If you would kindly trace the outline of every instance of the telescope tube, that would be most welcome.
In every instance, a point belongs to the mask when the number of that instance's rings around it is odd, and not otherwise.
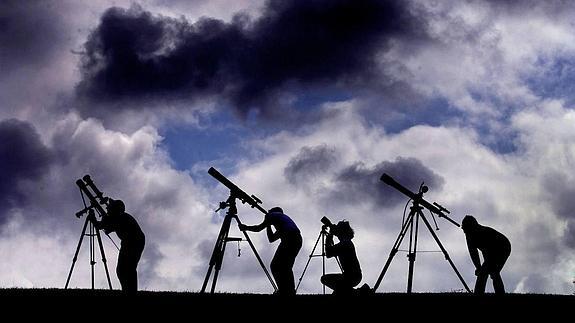
[[[440,217],[442,217],[446,219],[450,222],[459,227],[461,226],[456,222],[443,213],[439,208],[423,199],[422,194],[416,194],[411,191],[400,184],[396,181],[390,176],[385,173],[379,178],[385,183],[393,187],[414,201],[418,203],[432,212],[436,214]]]
[[[209,174],[220,182],[224,185],[230,190],[230,194],[239,199],[244,203],[248,203],[252,208],[256,208],[262,212],[262,213],[267,214],[267,211],[259,205],[253,197],[249,195],[238,187],[218,171],[214,167],[210,167],[208,171]]]

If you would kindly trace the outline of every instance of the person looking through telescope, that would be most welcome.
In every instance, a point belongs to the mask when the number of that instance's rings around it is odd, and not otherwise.
[[[107,215],[100,221],[95,221],[94,225],[99,229],[104,230],[106,234],[115,232],[121,241],[121,245],[118,257],[116,272],[123,291],[129,293],[134,293],[138,290],[137,273],[137,266],[143,252],[145,244],[145,236],[139,225],[133,216],[125,212],[125,203],[121,200],[117,200],[109,199],[107,207]]]
[[[462,221],[462,228],[465,233],[468,249],[473,263],[476,269],[475,274],[477,277],[474,292],[476,294],[484,294],[488,276],[492,277],[494,292],[497,294],[505,294],[504,284],[500,274],[503,267],[511,252],[511,245],[509,240],[501,233],[489,227],[480,225],[474,217],[470,215],[466,215]],[[482,251],[483,263],[481,263],[478,250]]]
[[[242,224],[238,225],[241,231],[248,231],[259,232],[266,228],[267,237],[270,243],[280,239],[281,241],[270,264],[270,268],[278,287],[277,293],[280,295],[295,295],[295,286],[293,274],[293,267],[295,259],[301,248],[302,244],[302,237],[299,229],[293,220],[285,214],[282,208],[278,207],[273,207],[266,214],[263,222],[257,225],[250,226]],[[272,225],[275,229],[275,232],[271,229]]]
[[[353,292],[353,288],[359,284],[362,278],[362,273],[361,269],[352,240],[354,236],[353,230],[347,221],[341,221],[334,225],[325,218],[321,221],[328,224],[324,224],[324,229],[330,228],[326,240],[326,245],[325,249],[327,258],[338,257],[341,264],[342,274],[325,274],[320,279],[322,283],[333,290],[333,294],[344,295],[348,295]],[[339,243],[334,244],[333,236],[338,237]]]

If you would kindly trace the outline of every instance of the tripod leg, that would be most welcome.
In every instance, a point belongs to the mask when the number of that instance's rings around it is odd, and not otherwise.
[[[406,221],[402,227],[398,236],[390,253],[382,271],[379,276],[373,288],[373,292],[375,292],[379,286],[384,276],[390,265],[393,258],[398,251],[400,245],[407,231],[412,224],[414,214],[413,210],[408,216]]]
[[[296,293],[298,289],[305,273],[311,260],[314,255],[315,250],[319,242],[320,238],[322,238],[322,234],[321,231],[319,236],[318,234],[318,237],[310,254],[307,262],[299,279],[298,283],[296,287]],[[324,269],[323,273],[325,276],[325,262],[324,265]],[[323,245],[322,248],[322,255],[324,254],[323,249]]]
[[[95,261],[94,240],[94,227],[92,222],[90,222],[89,227],[89,248],[90,258],[91,278],[91,289],[94,290],[95,288],[95,267],[96,261]]]
[[[322,230],[322,232],[320,232],[320,234],[322,242],[322,255],[321,253],[322,259],[322,275],[325,276],[326,272],[325,267],[326,269],[325,260],[326,255],[325,248],[325,235]],[[326,287],[325,284],[322,283],[322,292],[324,296]],[[339,260],[336,258],[338,260],[338,264],[339,264]],[[316,244],[317,246],[317,241]]]
[[[275,291],[277,291],[277,286],[264,264],[256,249],[248,235],[247,232],[243,231],[243,233],[259,263],[262,268]]]
[[[220,241],[220,248],[216,256],[215,267],[214,277],[213,278],[210,292],[214,294],[217,281],[222,265],[223,261],[223,257],[225,253],[225,250],[229,233],[229,228],[231,220],[231,217],[226,225],[227,229],[223,234]]]
[[[452,261],[446,250],[433,230],[427,219],[424,217],[423,213],[420,212],[419,216],[421,217],[429,231],[440,248],[444,255],[446,259],[449,263],[455,272],[461,282],[467,291],[467,292],[471,293],[471,291],[463,278]]]
[[[69,284],[74,267],[77,260],[77,257],[79,253],[80,248],[82,244],[82,243],[88,223],[88,219],[87,216],[82,230],[82,231],[77,247],[75,252],[70,270],[67,279],[65,286],[65,289],[67,289]]]
[[[230,225],[231,219],[230,215],[226,215],[223,222],[216,241],[210,260],[208,269],[202,286],[201,293],[204,293],[205,291],[214,266],[216,266],[217,270],[221,267],[221,259],[224,259],[220,256],[224,253],[225,239],[227,237]],[[214,276],[214,280],[218,279],[217,278],[217,272]]]
[[[112,287],[112,286],[106,258],[105,253],[103,246],[101,237],[100,232],[100,230],[96,228],[96,236],[98,241],[100,252],[102,257],[102,261],[104,266],[105,271],[109,287],[110,290],[114,289]]]
[[[412,291],[413,279],[414,265],[416,257],[418,230],[419,217],[416,214],[415,219],[415,228],[411,225],[410,236],[410,240],[408,258],[409,263],[408,276],[407,292],[409,295]]]

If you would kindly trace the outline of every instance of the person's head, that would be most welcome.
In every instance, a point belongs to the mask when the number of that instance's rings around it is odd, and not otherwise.
[[[479,226],[479,224],[475,218],[471,215],[466,215],[462,221],[462,225],[461,226],[464,232],[467,233],[472,231]]]
[[[270,209],[269,208],[268,213],[283,213],[283,209],[280,207],[274,207]]]
[[[122,200],[118,200],[110,199],[108,203],[107,210],[109,215],[112,215],[121,214],[125,212],[125,205],[123,201]]]
[[[341,221],[332,227],[332,231],[334,235],[338,237],[338,239],[345,239],[352,240],[354,236],[354,232],[350,225],[348,221]]]

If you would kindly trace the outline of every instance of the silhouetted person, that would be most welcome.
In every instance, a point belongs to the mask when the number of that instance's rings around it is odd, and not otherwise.
[[[122,200],[111,200],[108,205],[107,210],[108,215],[94,225],[99,229],[103,229],[107,235],[112,232],[116,232],[121,241],[121,245],[117,263],[116,272],[123,291],[130,293],[134,293],[138,290],[137,273],[137,266],[142,254],[145,244],[145,236],[143,232],[134,217],[125,212],[125,206]]]
[[[354,232],[347,221],[341,221],[336,225],[331,226],[330,231],[326,238],[326,245],[325,250],[327,258],[338,257],[342,268],[342,274],[326,274],[321,277],[321,282],[328,287],[332,289],[334,294],[344,295],[348,295],[352,293],[354,287],[359,284],[362,278],[362,273],[353,242]],[[334,244],[333,239],[334,234],[338,239],[340,243]]]
[[[500,275],[502,269],[511,252],[511,245],[509,240],[501,233],[489,227],[480,225],[474,217],[470,215],[466,215],[462,222],[462,228],[465,232],[468,249],[473,263],[476,269],[475,274],[477,277],[474,292],[476,294],[484,294],[488,276],[491,276],[493,283],[493,287],[496,294],[504,294],[505,292],[503,281]],[[482,251],[483,263],[481,263],[478,250]]]
[[[295,295],[295,285],[292,269],[297,255],[302,245],[302,238],[299,229],[291,218],[286,215],[280,207],[274,207],[268,211],[262,223],[258,225],[250,226],[241,224],[239,227],[241,231],[250,231],[259,232],[266,228],[267,237],[270,243],[280,239],[281,241],[270,264],[271,271],[277,285],[279,295]],[[275,232],[271,229],[273,225]]]

